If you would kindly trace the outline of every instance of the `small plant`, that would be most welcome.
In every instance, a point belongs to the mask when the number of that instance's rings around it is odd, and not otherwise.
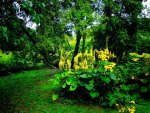
[[[115,104],[117,109],[118,109],[118,112],[121,113],[127,112],[128,113],[135,113],[136,110],[135,105],[135,101],[131,100],[133,101],[131,101],[127,104],[123,106],[117,103]]]
[[[12,52],[7,53],[9,54],[3,53],[0,49],[0,64],[4,64],[7,65],[8,63],[8,65],[12,63],[13,61],[13,56]]]
[[[14,56],[12,52],[5,53],[0,50],[0,67],[1,67],[0,71],[6,71],[10,69],[13,65]]]

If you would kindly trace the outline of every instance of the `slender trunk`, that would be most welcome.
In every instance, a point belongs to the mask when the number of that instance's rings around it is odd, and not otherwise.
[[[71,63],[71,68],[73,68],[74,62],[74,58],[78,53],[80,44],[81,36],[81,32],[79,30],[77,33],[77,38],[75,47],[73,57]]]
[[[84,33],[83,38],[82,49],[82,53],[86,52],[85,51],[85,45],[86,39],[86,35]]]
[[[39,52],[44,58],[44,62],[49,66],[52,68],[56,68],[57,67],[53,66],[53,63],[51,59],[49,58],[48,53],[46,50],[41,50],[38,48],[37,48],[36,44],[37,42],[30,34],[26,29],[25,27],[22,27],[23,32],[24,32],[29,39],[37,49]]]

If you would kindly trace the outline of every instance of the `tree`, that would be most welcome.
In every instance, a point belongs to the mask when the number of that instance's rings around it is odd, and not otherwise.
[[[80,42],[81,38],[83,38],[82,51],[83,53],[85,49],[86,31],[87,27],[91,25],[93,21],[93,18],[92,13],[93,13],[92,9],[90,5],[92,3],[91,0],[79,0],[81,1],[75,0],[71,0],[73,1],[66,1],[63,3],[64,9],[64,15],[63,15],[65,19],[65,23],[69,22],[73,24],[75,26],[74,30],[75,28],[76,36],[76,43],[72,59],[71,63],[73,68],[74,62],[74,58],[77,54],[79,50]]]
[[[47,64],[51,65],[53,60],[53,59],[50,58],[48,54],[51,52],[53,54],[55,54],[55,50],[58,49],[57,46],[61,45],[61,38],[58,38],[62,32],[61,30],[60,21],[58,21],[59,17],[58,18],[59,12],[58,12],[60,5],[57,4],[59,4],[59,1],[51,1],[51,4],[49,4],[49,1],[45,0],[41,2],[42,1],[34,1],[30,0],[26,1],[18,1],[19,9],[18,7],[14,7],[13,5],[15,1],[13,0],[10,0],[6,1],[2,1],[2,17],[1,26],[0,30],[1,30],[3,35],[0,37],[2,41],[0,41],[6,44],[1,44],[1,49],[9,51],[13,51],[25,44],[19,43],[17,43],[18,46],[16,47],[15,45],[16,41],[14,40],[19,40],[22,38],[21,37],[26,40],[28,40],[32,42],[34,47],[37,48],[37,49],[44,58],[47,63]],[[24,16],[25,14],[30,16],[31,17],[29,21],[33,21],[41,24],[37,31],[30,30],[26,28],[26,21],[22,16],[23,20],[18,19],[17,16],[19,15]],[[19,13],[18,10],[21,10]],[[22,49],[20,50],[23,50],[23,46]],[[17,11],[17,15],[16,13]]]
[[[134,46],[133,46],[136,39],[137,27],[138,29],[139,21],[138,16],[141,12],[142,7],[141,2],[143,1],[139,0],[131,0],[133,1],[125,0],[103,0],[103,15],[102,15],[104,19],[101,23],[99,29],[96,34],[95,38],[95,42],[100,42],[95,45],[95,48],[105,48],[106,42],[107,38],[108,39],[109,47],[111,50],[115,52],[118,57],[121,57],[123,54],[123,52],[129,52],[130,50],[134,50]],[[104,27],[105,25],[105,29]],[[98,45],[99,44],[101,45]]]

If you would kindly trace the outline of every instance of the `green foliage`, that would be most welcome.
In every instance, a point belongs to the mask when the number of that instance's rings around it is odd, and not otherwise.
[[[26,49],[28,48],[25,48],[24,51],[12,51],[14,52],[6,51],[2,52],[0,49],[0,65],[1,67],[0,72],[2,72],[2,76],[4,73],[4,75],[9,73],[12,72],[18,71],[22,69],[26,69],[31,68],[40,67],[44,66],[43,59],[43,57],[35,51],[30,51]]]
[[[103,14],[102,16],[103,20],[100,20],[101,23],[98,30],[95,34],[95,35],[94,39],[96,43],[94,43],[94,48],[101,49],[101,48],[105,48],[107,42],[106,41],[107,37],[110,50],[114,52],[119,57],[117,58],[121,58],[123,54],[123,52],[127,52],[131,51],[135,49],[135,45],[134,45],[137,40],[136,34],[138,29],[139,23],[138,15],[140,14],[142,7],[142,2],[140,1],[135,0],[129,1],[121,0],[104,0],[103,3],[104,4],[102,8],[103,10]],[[101,27],[103,26],[104,28]]]
[[[69,71],[65,71],[55,75],[53,79],[51,79],[52,83],[53,83],[53,87],[58,87],[56,92],[60,92],[58,93],[61,97],[67,95],[67,97],[72,96],[74,96],[74,98],[78,98],[80,97],[82,99],[86,97],[89,101],[96,102],[102,105],[107,106],[115,106],[117,102],[120,105],[128,105],[132,100],[136,100],[144,94],[150,91],[149,86],[149,71],[150,73],[149,61],[150,55],[145,53],[141,55],[135,53],[131,53],[127,58],[129,60],[123,64],[118,64],[117,66],[113,67],[113,70],[109,69],[113,64],[111,62],[107,61],[99,61],[96,68],[86,70],[82,70],[74,71],[75,70]]]
[[[5,53],[1,51],[3,50],[0,50],[0,68],[1,66],[0,72],[7,71],[8,70],[13,66],[14,56],[12,52],[9,52]]]
[[[135,47],[134,52],[141,53],[141,54],[144,53],[150,53],[150,48],[149,50],[150,46],[150,33],[147,31],[143,29],[144,30],[138,30],[138,32],[136,36],[137,38],[137,40],[134,46],[135,46],[134,49]]]
[[[58,99],[58,95],[54,94],[52,96],[52,100],[57,100]]]
[[[0,50],[0,64],[8,65],[12,63],[13,61],[14,56],[13,56],[12,52],[7,53],[7,54],[2,52],[2,50]]]
[[[7,27],[1,27],[0,25],[0,32],[2,32],[3,37],[6,38],[7,43],[8,41],[8,32]]]

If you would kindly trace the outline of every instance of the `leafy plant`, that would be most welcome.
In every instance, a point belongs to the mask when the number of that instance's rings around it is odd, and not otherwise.
[[[83,54],[83,56],[80,52],[75,58],[75,65],[79,66],[79,68],[74,70],[67,71],[67,70],[55,75],[55,77],[50,81],[53,81],[53,85],[54,87],[58,87],[56,93],[57,91],[60,96],[64,96],[67,95],[68,97],[72,97],[76,98],[80,97],[81,99],[88,98],[90,101],[98,103],[105,106],[115,106],[117,102],[120,106],[122,106],[119,110],[123,111],[128,110],[126,111],[130,111],[134,110],[134,107],[132,106],[123,109],[123,106],[128,106],[129,102],[136,100],[142,95],[140,94],[146,93],[149,89],[148,85],[150,81],[146,80],[149,79],[149,66],[147,66],[148,61],[146,60],[149,59],[149,54],[144,53],[140,55],[136,53],[131,53],[129,57],[128,55],[127,62],[123,64],[117,64],[109,61],[110,56],[109,52],[105,51],[100,51],[96,50],[98,55],[99,61],[95,62],[97,67],[90,68],[85,70],[85,69],[81,67],[83,66],[78,64],[83,63],[84,59],[88,59],[88,52]],[[91,65],[88,63],[92,60],[87,60],[87,65]],[[107,56],[104,54],[108,54]]]

